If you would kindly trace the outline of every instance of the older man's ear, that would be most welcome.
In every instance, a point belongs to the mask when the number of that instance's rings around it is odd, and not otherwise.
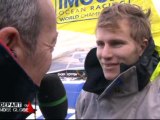
[[[22,47],[21,39],[20,41],[20,35],[17,29],[13,27],[4,27],[6,28],[2,28],[0,31],[0,35],[1,43],[2,41],[4,45],[5,44],[11,51],[15,57],[19,56],[17,54],[19,49],[20,51]]]

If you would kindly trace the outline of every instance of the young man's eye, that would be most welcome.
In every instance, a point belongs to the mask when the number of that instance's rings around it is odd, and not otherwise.
[[[100,41],[95,42],[97,43],[97,47],[103,47],[104,45],[104,43]]]
[[[116,47],[120,47],[124,45],[124,43],[122,42],[113,42],[112,41],[111,46]]]

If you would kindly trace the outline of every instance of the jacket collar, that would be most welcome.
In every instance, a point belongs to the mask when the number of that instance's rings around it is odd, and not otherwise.
[[[124,96],[131,94],[133,94],[139,91],[138,85],[138,81],[137,77],[138,79],[137,75],[136,66],[133,66],[131,67],[125,71],[118,75],[118,77],[109,84],[102,93],[99,97],[99,99],[104,96],[111,96],[115,97]]]
[[[155,49],[154,41],[153,43],[152,37],[149,41],[149,45],[148,46],[141,57],[140,58],[135,64],[128,66],[124,64],[121,65],[121,72],[119,76],[115,80],[111,81],[105,79],[102,69],[96,56],[96,48],[93,48],[88,54],[85,61],[85,69],[87,77],[87,79],[83,87],[83,89],[89,92],[92,92],[97,94],[101,94],[106,88],[112,91],[111,89],[117,89],[119,88],[113,86],[120,86],[120,88],[124,87],[124,89],[126,89],[125,86],[127,85],[128,87],[128,84],[131,89],[132,90],[127,89],[129,91],[133,90],[132,91],[131,93],[137,91],[137,90],[140,91],[148,84],[151,75],[155,69],[159,61],[159,57],[157,51],[153,50]],[[132,76],[132,82],[131,79],[128,79],[125,77],[128,73],[129,76]],[[134,91],[133,88],[131,87],[133,83],[134,84]],[[122,84],[123,82],[123,86]]]

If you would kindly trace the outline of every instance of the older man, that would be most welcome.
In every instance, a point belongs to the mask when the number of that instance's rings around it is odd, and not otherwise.
[[[50,0],[0,0],[0,82],[1,80],[0,87],[0,103],[15,102],[21,102],[25,104],[33,99],[32,93],[34,93],[40,84],[42,79],[44,75],[48,70],[50,66],[52,58],[52,52],[56,43],[57,36],[55,12],[53,8],[52,4]],[[0,118],[23,118],[25,113],[18,112],[14,111],[10,111],[6,112],[0,111]],[[2,106],[1,105],[1,109],[6,107]]]

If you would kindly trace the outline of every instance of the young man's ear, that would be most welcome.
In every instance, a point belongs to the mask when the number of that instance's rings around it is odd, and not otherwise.
[[[4,27],[6,28],[2,28],[0,31],[0,38],[4,45],[5,44],[11,51],[12,53],[13,51],[13,54],[16,58],[16,49],[19,45],[20,40],[20,36],[18,30],[13,27]]]
[[[148,45],[148,40],[147,39],[143,39],[143,40],[140,46],[140,50],[139,53],[140,51],[140,56],[141,56]]]

